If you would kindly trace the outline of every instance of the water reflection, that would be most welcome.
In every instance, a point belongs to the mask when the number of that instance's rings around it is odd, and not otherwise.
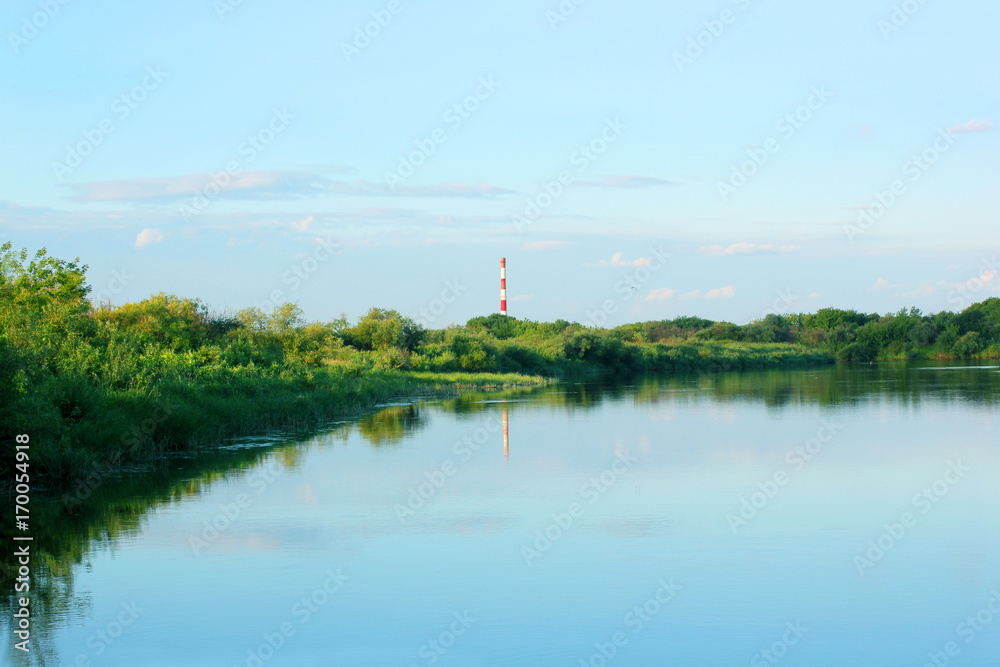
[[[509,446],[508,423],[508,409],[505,404],[502,409],[502,419],[503,439],[504,455],[505,461],[509,461]]]
[[[420,405],[412,404],[405,404],[386,407],[376,413],[362,419],[358,423],[358,429],[362,436],[374,446],[393,445],[397,444],[405,438],[414,435],[426,425],[422,417]]]
[[[458,421],[479,419],[483,414],[501,412],[504,461],[509,463],[509,422],[518,414],[525,416],[534,411],[553,411],[570,420],[603,405],[671,407],[707,401],[721,408],[733,403],[760,404],[773,411],[802,405],[843,406],[884,402],[911,408],[958,402],[968,406],[992,407],[1000,404],[1000,371],[988,365],[884,363],[871,366],[839,366],[819,369],[631,378],[616,377],[582,382],[572,381],[535,390],[496,394],[468,394],[452,399],[388,406],[359,420],[324,428],[324,447],[338,444],[356,435],[373,448],[392,451],[431,425],[436,411],[453,415]],[[10,647],[6,659],[7,664],[50,665],[73,656],[58,656],[54,640],[60,629],[91,615],[92,592],[76,590],[74,575],[105,551],[113,551],[143,532],[151,512],[195,499],[223,481],[242,478],[271,460],[289,471],[298,467],[307,434],[287,434],[282,437],[242,441],[197,461],[176,459],[152,472],[105,480],[80,504],[44,503],[37,492],[31,505],[34,534],[31,585],[32,614],[32,652],[28,657]],[[5,503],[0,537],[7,546],[0,574],[6,595],[0,596],[0,610],[6,635],[11,637],[10,618],[14,607],[17,566],[11,546],[9,503]],[[608,534],[633,540],[671,534],[675,526],[657,516],[610,517],[605,525]],[[707,455],[758,462],[759,449],[736,442],[730,451],[709,451]],[[472,516],[463,518],[478,531],[493,524]],[[499,441],[488,446],[496,457]],[[683,456],[694,455],[679,448]]]

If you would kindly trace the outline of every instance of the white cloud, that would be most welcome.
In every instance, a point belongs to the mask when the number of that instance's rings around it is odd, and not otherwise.
[[[905,298],[922,297],[928,297],[937,293],[940,289],[952,286],[952,284],[940,279],[939,281],[928,281],[918,286],[912,292],[904,293],[900,295]]]
[[[732,298],[735,294],[735,286],[726,286],[717,289],[713,289],[706,292],[704,298],[706,299],[727,298]]]
[[[649,258],[641,257],[635,260],[622,260],[623,253],[619,252],[613,254],[610,262],[606,260],[601,260],[594,264],[585,264],[585,266],[592,267],[634,267],[649,266],[650,262]]]
[[[134,247],[139,248],[160,243],[167,237],[158,230],[151,228],[145,228],[136,236]]]
[[[750,254],[760,252],[786,253],[799,251],[800,247],[793,245],[786,245],[776,246],[772,244],[766,244],[760,245],[752,243],[747,243],[741,242],[725,246],[718,244],[703,246],[697,250],[711,256],[719,256],[741,254]]]
[[[646,188],[664,186],[676,186],[678,183],[654,177],[641,176],[635,175],[612,175],[600,177],[594,180],[576,181],[577,185],[606,188],[624,188],[631,189]]]
[[[655,288],[650,290],[644,300],[665,300],[670,298],[677,291],[669,288]]]
[[[516,295],[511,298],[511,301],[526,301],[530,300],[535,296],[532,294],[525,295]]]
[[[883,277],[879,277],[873,285],[869,289],[869,291],[897,290],[903,288],[912,287],[914,283],[907,283],[893,284]]]
[[[684,294],[679,297],[680,300],[686,300],[700,297],[701,291],[697,289],[692,291],[691,291]]]
[[[292,222],[290,226],[293,231],[302,232],[306,232],[311,224],[314,222],[314,216],[311,215],[302,220]]]
[[[982,266],[982,273],[965,281],[928,280],[918,285],[911,284],[895,285],[889,286],[893,288],[910,287],[915,288],[911,291],[898,295],[904,298],[929,297],[948,291],[971,292],[978,292],[992,287],[997,284],[997,271]],[[988,295],[984,294],[983,299]]]
[[[548,250],[558,248],[569,244],[567,243],[569,242],[556,240],[543,240],[539,241],[533,241],[524,243],[521,247],[522,250]]]
[[[963,125],[961,124],[945,128],[948,133],[963,133],[991,131],[993,128],[992,120],[988,119],[981,121],[974,119]]]

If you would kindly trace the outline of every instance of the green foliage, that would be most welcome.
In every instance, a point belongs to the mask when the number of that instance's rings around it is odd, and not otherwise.
[[[88,267],[79,265],[79,259],[69,262],[49,257],[45,248],[39,249],[29,262],[27,250],[13,251],[12,243],[7,241],[0,248],[0,302],[5,308],[16,307],[32,309],[48,308],[54,306],[66,306],[79,313],[88,309],[86,298],[91,289],[85,282],[85,275]]]
[[[828,331],[840,326],[848,326],[852,325],[858,327],[862,326],[873,319],[877,319],[878,315],[866,315],[853,310],[844,310],[833,308],[824,308],[813,314],[804,316],[803,323],[806,327],[822,329]]]
[[[32,450],[38,469],[68,477],[94,463],[118,465],[159,452],[189,448],[221,436],[296,419],[314,419],[346,406],[366,404],[413,384],[414,373],[454,373],[455,377],[476,378],[476,373],[513,373],[548,376],[578,372],[711,370],[830,363],[835,357],[848,361],[928,357],[995,358],[1000,355],[1000,299],[992,298],[955,313],[924,314],[915,308],[881,316],[829,308],[813,314],[770,315],[745,325],[688,317],[623,325],[608,331],[562,320],[546,323],[496,315],[474,318],[464,326],[428,331],[394,310],[373,308],[352,326],[344,315],[328,323],[308,322],[297,304],[283,304],[269,313],[252,307],[233,314],[212,313],[202,301],[163,294],[117,307],[89,304],[85,266],[48,257],[44,249],[32,257],[7,243],[0,247],[0,439],[28,431],[41,444]],[[9,479],[10,458],[0,461],[0,478]]]
[[[448,347],[455,360],[458,369],[468,372],[488,372],[496,369],[496,358],[495,349],[481,337],[467,334],[456,331],[451,331],[447,338]]]
[[[354,328],[347,331],[345,337],[357,348],[367,350],[384,349],[394,347],[413,351],[424,336],[424,329],[410,318],[403,316],[395,310],[373,308],[363,317]]]

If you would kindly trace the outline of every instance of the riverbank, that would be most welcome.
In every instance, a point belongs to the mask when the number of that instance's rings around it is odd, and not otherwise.
[[[200,300],[161,294],[119,306],[91,303],[84,266],[37,253],[33,260],[7,243],[0,247],[0,442],[26,434],[31,440],[31,482],[54,486],[73,482],[96,468],[115,472],[174,452],[198,452],[230,438],[288,428],[304,428],[360,414],[380,403],[417,395],[451,395],[471,390],[533,387],[568,376],[641,373],[661,374],[820,366],[846,361],[920,357],[989,358],[1000,354],[1000,298],[987,299],[957,314],[944,312],[929,316],[915,309],[882,316],[827,308],[812,314],[769,315],[743,326],[688,316],[602,328],[567,321],[537,322],[495,314],[471,319],[464,325],[429,330],[394,310],[373,308],[352,325],[344,315],[328,322],[308,322],[298,305],[287,302],[267,312],[251,307],[235,313],[212,311]],[[0,456],[0,488],[14,480],[15,458]]]
[[[467,391],[494,391],[541,386],[550,381],[539,376],[478,373],[436,373],[405,371],[372,371],[360,377],[332,369],[314,369],[310,372],[263,374],[241,380],[235,373],[224,382],[175,379],[161,383],[147,392],[90,385],[72,387],[74,402],[65,416],[46,409],[50,419],[41,421],[38,413],[13,416],[13,427],[31,438],[31,466],[33,483],[56,492],[99,470],[108,475],[176,453],[196,455],[233,438],[284,430],[309,430],[325,422],[361,416],[383,403],[417,397],[454,396]],[[3,480],[13,479],[13,472]],[[65,403],[54,408],[67,408]]]
[[[82,374],[80,368],[50,375],[11,406],[7,429],[28,435],[31,442],[31,480],[42,493],[49,489],[56,495],[96,473],[106,477],[138,466],[155,468],[155,460],[179,453],[198,456],[233,438],[286,430],[311,430],[329,421],[359,417],[383,403],[423,397],[445,397],[485,391],[494,392],[539,387],[569,376],[600,376],[616,372],[715,373],[736,370],[817,366],[835,363],[832,355],[789,344],[698,344],[692,345],[626,344],[621,357],[613,368],[580,358],[546,366],[550,376],[523,373],[445,372],[376,368],[369,357],[356,352],[349,363],[324,362],[320,367],[293,362],[269,367],[221,366],[186,358],[185,362],[172,361],[161,368],[137,368],[130,385]],[[14,479],[13,457],[0,462],[0,492]],[[138,383],[144,372],[149,378]]]

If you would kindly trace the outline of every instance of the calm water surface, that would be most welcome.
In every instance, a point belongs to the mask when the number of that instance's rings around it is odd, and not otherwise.
[[[10,647],[7,627],[0,656],[10,664],[81,665],[462,665],[928,665],[1000,665],[1000,367],[887,365],[563,384],[531,392],[389,406],[377,414],[306,437],[241,441],[208,462],[179,462],[170,473],[102,485],[75,514],[53,510],[34,521],[48,565],[37,564],[35,633],[30,661]]]

